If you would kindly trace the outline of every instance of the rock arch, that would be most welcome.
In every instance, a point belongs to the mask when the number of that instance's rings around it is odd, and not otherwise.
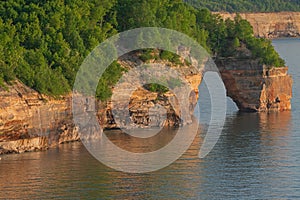
[[[260,64],[258,60],[230,58],[218,59],[216,63],[220,71],[221,76],[227,90],[227,96],[231,97],[241,111],[252,112],[282,111],[291,110],[292,86],[292,79],[290,75],[288,75],[288,67],[274,68],[269,68],[264,65]]]

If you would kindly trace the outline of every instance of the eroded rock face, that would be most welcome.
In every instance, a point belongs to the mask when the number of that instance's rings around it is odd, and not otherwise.
[[[117,99],[123,99],[126,92],[126,88],[135,88],[135,90],[131,91],[130,98],[126,101],[118,101],[98,102],[98,114],[102,127],[109,128],[118,128],[121,126],[122,128],[139,127],[161,127],[165,126],[174,127],[192,123],[192,118],[191,117],[198,98],[198,87],[202,80],[202,75],[201,71],[194,67],[188,65],[178,66],[166,61],[153,61],[150,62],[154,67],[148,69],[155,71],[152,77],[170,77],[174,72],[178,73],[188,86],[184,88],[188,91],[179,91],[175,94],[176,90],[180,90],[179,86],[172,91],[169,91],[164,93],[156,92],[152,92],[142,87],[137,87],[137,83],[143,83],[143,77],[139,77],[140,71],[127,76],[125,81],[119,85],[124,91],[117,91],[118,89],[114,88],[113,92],[115,93]],[[126,75],[131,73],[130,70],[135,69],[144,63],[134,54],[130,54],[122,58],[119,63],[124,66],[129,70]],[[170,70],[164,71],[161,65],[170,68]],[[151,71],[144,70],[143,74],[151,74]],[[130,116],[125,117],[126,113],[123,110],[128,110]],[[120,112],[114,115],[113,108]],[[114,116],[122,120],[115,121]]]
[[[241,111],[265,112],[272,111],[280,111],[291,110],[292,86],[292,77],[286,73],[288,72],[288,67],[276,68],[272,68],[270,69],[263,65],[259,64],[258,61],[246,59],[226,59],[220,59],[216,61],[220,71],[223,80],[227,90],[227,95],[231,97]]]
[[[79,132],[78,127],[75,127],[72,117],[72,102],[71,95],[66,96],[59,100],[43,96],[19,82],[17,82],[5,90],[1,88],[0,95],[0,154],[5,153],[20,153],[28,151],[42,150],[65,142],[69,142],[79,140]],[[176,96],[171,92],[161,93],[151,92],[141,87],[136,89],[132,94],[130,99],[129,106],[130,117],[135,126],[143,128],[146,127],[180,126],[191,122],[191,114],[197,102],[198,96],[198,86],[201,82],[202,78],[202,74],[197,70],[189,66],[171,66],[179,72],[180,72],[192,91],[189,96]],[[119,128],[115,121],[112,111],[112,101],[106,102],[97,102],[97,112],[99,121],[103,129]],[[128,69],[133,68],[142,62],[136,57],[132,56],[127,60],[120,63]],[[136,82],[133,79],[128,82],[128,87],[135,87]],[[164,108],[166,116],[166,121],[162,118],[165,113],[160,113],[162,109],[159,108],[158,105]],[[179,107],[178,101],[185,101],[184,107]],[[179,118],[185,110],[185,120]],[[120,103],[114,107],[125,106]]]
[[[58,100],[43,96],[31,89],[18,82],[9,87],[9,91],[1,89],[0,94],[0,153],[19,153],[29,151],[42,150],[61,143],[79,140],[79,131],[72,121],[71,99],[70,95]],[[292,79],[287,73],[288,69],[286,67],[269,69],[262,65],[261,66],[257,60],[228,58],[215,61],[219,69],[227,90],[227,95],[231,97],[236,103],[241,111],[249,111],[262,112],[291,110],[291,105],[290,100],[292,96]],[[117,107],[128,106],[131,120],[136,127],[146,127],[177,126],[188,124],[190,118],[198,99],[198,87],[202,80],[202,72],[190,66],[174,66],[170,67],[181,73],[184,78],[193,92],[188,95],[176,96],[171,92],[162,93],[152,92],[142,87],[138,88],[132,93],[129,103],[113,105],[111,101],[105,102],[97,102],[96,109],[99,121],[102,127],[107,129],[118,128],[112,113],[113,106]],[[133,68],[140,62],[135,56],[130,59],[120,62],[128,69]],[[160,107],[163,107],[166,112],[166,121],[162,118],[164,113],[162,113]],[[128,87],[135,87],[135,81],[128,81]],[[183,101],[185,106],[181,109],[178,101]],[[184,113],[184,120],[180,117],[183,111]],[[132,58],[138,62],[131,62]],[[123,126],[127,125],[125,120]]]
[[[79,138],[77,129],[73,126],[71,115],[71,98],[67,96],[60,100],[57,100],[44,96],[29,88],[19,82],[15,82],[14,84],[8,87],[8,91],[1,89],[0,94],[0,154],[5,153],[14,152],[18,153],[28,151],[41,150],[61,143],[78,140]]]
[[[240,16],[250,22],[253,27],[254,32],[255,36],[265,38],[270,38],[293,37],[300,37],[300,12],[279,12],[275,13],[241,13]],[[218,13],[225,19],[229,18],[233,20],[236,14],[224,13]]]

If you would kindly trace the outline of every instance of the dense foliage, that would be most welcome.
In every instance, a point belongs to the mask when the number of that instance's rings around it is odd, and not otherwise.
[[[0,84],[4,81],[9,82],[17,78],[29,86],[42,93],[57,96],[70,91],[74,82],[76,73],[83,60],[94,47],[107,38],[119,32],[137,27],[150,26],[164,27],[182,32],[192,37],[197,41],[213,55],[218,56],[236,56],[241,49],[247,48],[252,51],[252,57],[261,59],[263,63],[275,66],[280,66],[284,64],[268,40],[253,38],[252,28],[248,22],[238,17],[233,21],[224,21],[216,15],[212,15],[208,10],[196,9],[180,0],[87,0],[8,0],[0,2]],[[97,97],[101,99],[107,99],[111,94],[110,88],[122,74],[124,70],[115,62],[105,73],[97,88]],[[160,52],[160,58],[176,62],[179,58],[166,52]],[[145,52],[144,59],[150,56],[149,52]]]
[[[300,11],[300,0],[183,0],[186,2],[190,4],[199,8],[206,8],[212,11],[217,11],[238,12],[267,12],[290,11]]]
[[[59,95],[69,91],[73,83],[78,68],[86,55],[99,43],[116,32],[115,26],[116,22],[112,8],[114,1],[108,0],[91,0],[87,1],[83,0],[54,0],[50,1],[42,0],[9,0],[0,2],[0,68],[1,76],[5,81],[9,81],[18,78],[27,85],[45,94]]]
[[[208,10],[201,10],[198,14],[198,24],[203,27],[207,30],[209,34],[208,41],[209,46],[213,49],[215,56],[220,57],[251,57],[255,59],[260,59],[261,63],[264,64],[277,67],[284,66],[285,62],[279,56],[272,45],[270,40],[259,38],[253,37],[253,29],[249,22],[243,19],[238,15],[235,17],[234,21],[228,19],[225,21],[221,19],[219,15],[210,15]],[[250,50],[250,56],[247,50]]]

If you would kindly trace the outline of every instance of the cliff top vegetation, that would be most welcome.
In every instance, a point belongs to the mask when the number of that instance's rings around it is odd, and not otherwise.
[[[58,96],[69,92],[72,88],[77,71],[82,62],[92,49],[107,38],[119,32],[138,27],[152,26],[163,27],[179,31],[192,37],[213,55],[225,57],[235,56],[242,47],[250,50],[253,59],[260,59],[262,63],[272,66],[281,66],[285,64],[276,52],[268,40],[253,37],[253,31],[251,25],[246,21],[237,16],[234,21],[224,20],[205,9],[197,9],[179,0],[97,0],[8,0],[0,2],[0,83],[10,82],[16,79],[20,80],[28,86],[44,94]],[[109,98],[111,85],[115,83],[124,71],[116,61],[100,80],[97,91],[97,96],[103,100]]]

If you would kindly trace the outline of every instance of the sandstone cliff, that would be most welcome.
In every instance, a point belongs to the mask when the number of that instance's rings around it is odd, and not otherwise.
[[[8,90],[0,89],[0,153],[10,153],[14,152],[18,153],[29,151],[41,150],[61,143],[79,140],[79,130],[74,125],[72,120],[71,95],[58,100],[44,96],[16,81],[14,85],[8,86]],[[234,100],[241,111],[255,111],[257,112],[282,111],[291,109],[292,83],[292,79],[287,73],[287,68],[268,68],[251,59],[219,58],[216,62],[227,90],[227,95]],[[186,124],[190,122],[190,118],[198,97],[198,87],[202,80],[202,72],[188,65],[177,66],[169,62],[164,61],[164,63],[181,73],[193,92],[189,95],[177,96],[170,92],[161,93],[157,92],[151,92],[142,87],[136,89],[132,94],[128,105],[131,121],[135,126],[140,127],[177,126]],[[99,121],[103,128],[119,128],[112,114],[112,101],[106,102],[98,102],[96,108]],[[135,54],[118,62],[128,69],[133,68],[141,62]],[[157,105],[162,106],[166,112],[166,120],[161,120],[164,113],[160,113],[161,109],[157,109]],[[137,87],[133,77],[130,78],[127,87]],[[127,105],[121,102],[114,106],[122,108]],[[181,108],[177,101],[184,101],[185,107]],[[182,116],[184,111],[183,119],[178,116]],[[126,123],[121,122],[126,127]],[[157,61],[150,61],[154,63]]]
[[[72,102],[71,95],[66,96],[58,100],[40,94],[19,82],[16,82],[9,86],[8,90],[0,89],[0,154],[5,153],[20,153],[28,151],[42,150],[66,142],[79,140],[79,130],[74,125],[72,118]],[[165,93],[151,92],[142,87],[136,89],[132,95],[128,106],[132,123],[136,126],[141,128],[146,127],[179,126],[190,123],[193,109],[197,102],[198,94],[198,86],[201,82],[202,78],[202,74],[197,70],[187,65],[181,66],[177,66],[164,60],[163,63],[169,65],[174,69],[183,74],[184,79],[188,82],[192,91],[194,91],[187,100],[185,96],[177,97],[170,91]],[[97,102],[97,114],[100,123],[104,129],[120,128],[116,123],[112,111],[112,101]],[[128,69],[133,68],[142,63],[135,54],[120,61],[121,64]],[[128,82],[128,87],[135,88],[137,83],[133,79]],[[177,101],[186,101],[186,103],[184,109],[178,105]],[[160,113],[162,109],[158,109],[157,105],[162,106],[167,113]],[[126,104],[123,105],[121,101],[115,106],[123,108]],[[179,117],[185,109],[185,120]],[[166,114],[166,120],[162,119],[163,114]],[[155,61],[150,62],[155,63]]]
[[[136,84],[144,81],[138,80],[135,73],[131,76],[126,77],[127,81],[123,83],[125,88],[135,88],[135,91],[131,94],[129,102],[118,101],[114,106],[112,101],[98,104],[98,114],[100,122],[104,128],[119,128],[114,119],[112,112],[113,107],[122,111],[126,107],[128,107],[131,123],[127,124],[124,122],[120,122],[124,127],[128,126],[147,127],[160,127],[165,126],[174,127],[191,123],[191,117],[198,98],[198,87],[201,83],[202,79],[202,72],[196,68],[189,65],[177,65],[167,61],[158,60],[158,61],[153,60],[149,61],[152,65],[159,64],[155,68],[155,76],[158,77],[168,76],[177,71],[188,84],[188,87],[192,92],[188,94],[188,99],[185,93],[181,96],[177,96],[171,91],[163,93],[157,92],[152,92],[142,87],[137,88]],[[138,66],[144,64],[135,53],[122,57],[118,62],[129,70],[134,69]],[[169,72],[159,69],[160,64],[170,67]],[[122,95],[117,98],[122,99],[123,92],[119,91],[114,94]],[[177,102],[186,102],[183,107]],[[143,73],[151,74],[151,71],[146,71]],[[166,114],[166,120],[163,120],[163,115]],[[162,110],[157,106],[162,106]],[[162,113],[164,109],[166,113]],[[118,116],[121,117],[125,116]]]
[[[248,20],[253,27],[254,32],[255,36],[265,38],[270,38],[293,37],[300,37],[300,12],[279,12],[277,13],[242,13],[240,14],[242,18]],[[233,20],[236,14],[226,13],[218,13],[225,19],[229,18]]]
[[[0,89],[0,153],[21,152],[28,151],[41,150],[61,143],[79,140],[78,133],[72,122],[71,107],[71,98],[67,96],[60,100],[56,100],[42,95],[20,83],[21,82],[16,82],[9,86],[8,85],[8,90]]]

